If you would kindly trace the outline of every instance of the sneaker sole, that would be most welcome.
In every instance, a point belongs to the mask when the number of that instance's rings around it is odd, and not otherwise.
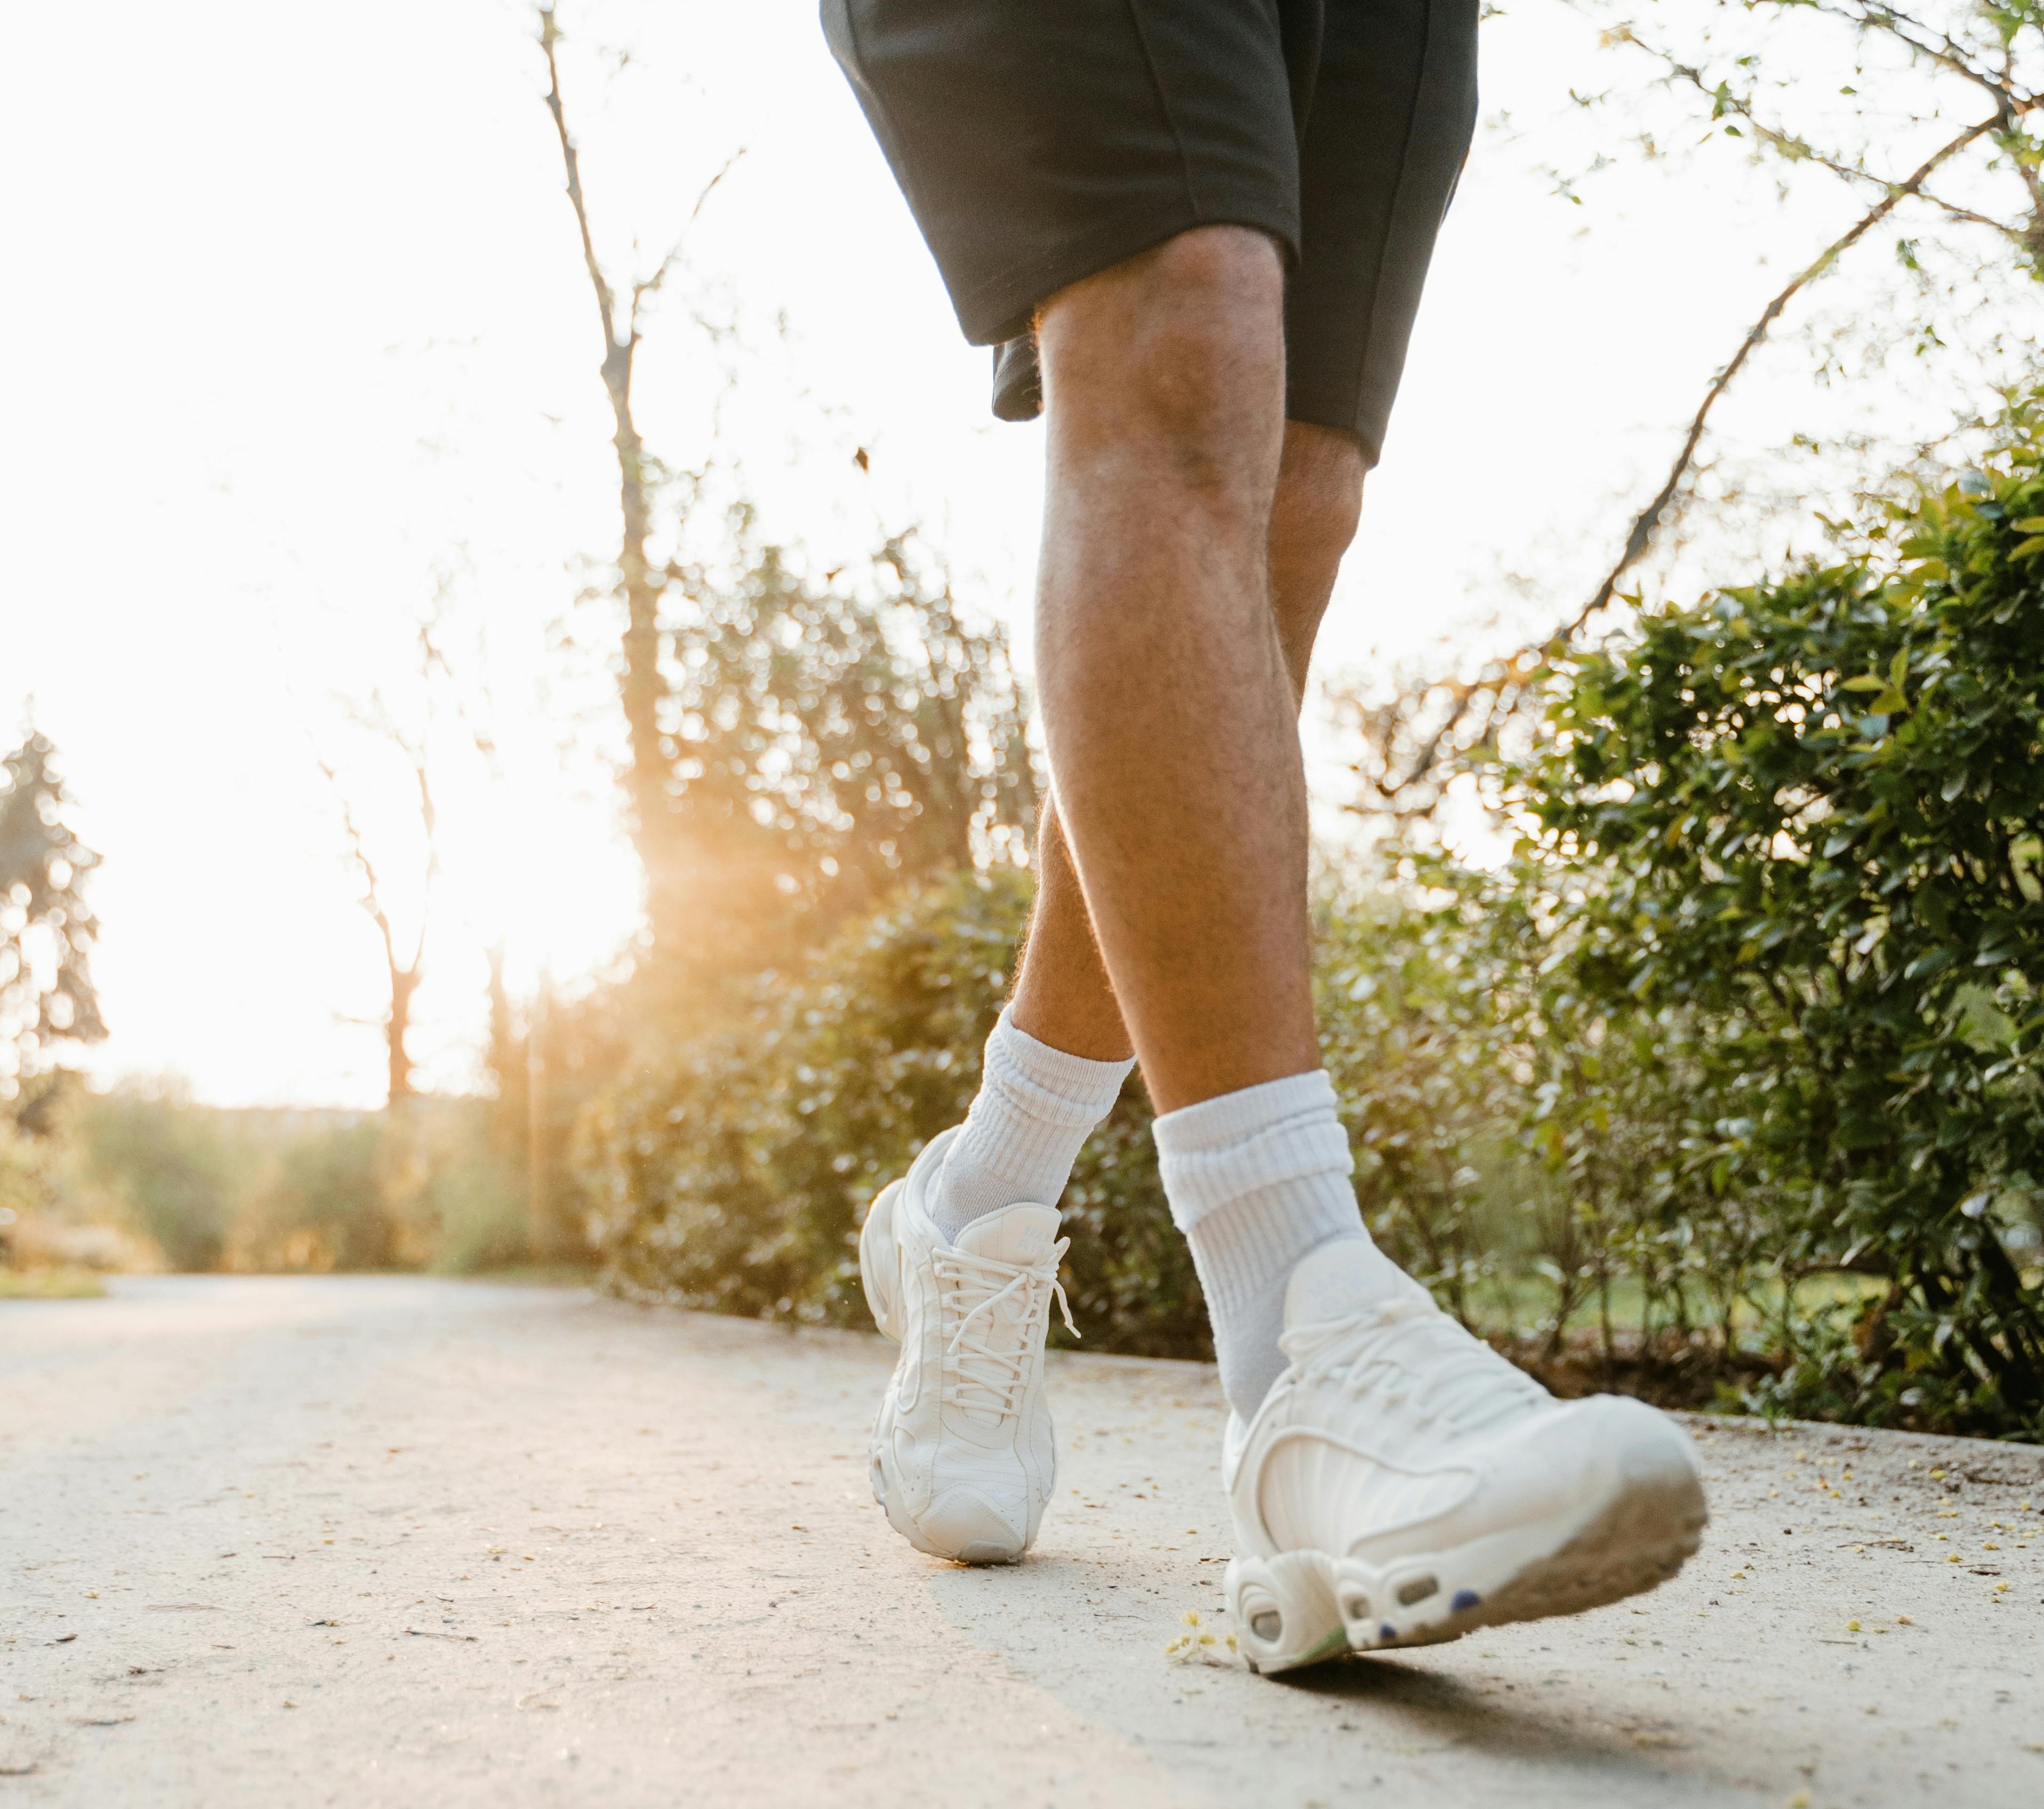
[[[1347,1651],[1374,1652],[1445,1642],[1485,1627],[1579,1613],[1650,1591],[1674,1576],[1699,1547],[1708,1515],[1700,1481],[1693,1474],[1636,1480],[1585,1519],[1574,1515],[1492,1535],[1441,1553],[1412,1556],[1382,1568],[1311,1550],[1231,1560],[1224,1585],[1239,1648],[1252,1669],[1269,1674],[1312,1665]]]
[[[955,1551],[941,1549],[930,1542],[908,1513],[897,1507],[901,1498],[886,1458],[881,1429],[887,1423],[884,1414],[877,1426],[870,1456],[871,1481],[875,1502],[881,1507],[890,1526],[914,1549],[928,1556],[962,1565],[976,1567],[1015,1565],[1021,1561],[1025,1549],[1016,1549],[1003,1545],[971,1543]]]

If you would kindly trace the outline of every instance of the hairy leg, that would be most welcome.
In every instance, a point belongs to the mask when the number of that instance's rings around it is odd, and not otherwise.
[[[1360,444],[1352,436],[1313,424],[1288,421],[1267,541],[1272,613],[1296,705],[1303,701],[1314,641],[1343,554],[1354,535],[1365,475]],[[1038,891],[1012,1007],[1015,1021],[1029,1034],[1061,1050],[1097,1060],[1125,1059],[1133,1048],[1097,945],[1054,802],[1047,801],[1038,845]]]
[[[1269,242],[1240,228],[1195,231],[1055,297],[1039,327],[1049,403],[1051,482],[1039,619],[1039,667],[1062,830],[1074,844],[1112,992],[1092,962],[1070,869],[1047,834],[1044,904],[1016,1003],[1016,1020],[1059,1047],[1106,1057],[1127,1047],[1114,1031],[1116,1002],[1161,1111],[1318,1067],[1307,966],[1305,801],[1295,719],[1306,653],[1355,509],[1361,461],[1295,430],[1289,461],[1282,417],[1281,271]],[[1274,563],[1293,603],[1282,632],[1272,605]],[[1283,464],[1286,508],[1276,507]]]

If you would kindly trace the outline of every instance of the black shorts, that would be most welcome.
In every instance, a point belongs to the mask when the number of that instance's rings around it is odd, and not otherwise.
[[[821,0],[825,30],[938,263],[967,340],[997,347],[994,413],[1025,420],[1041,410],[1031,328],[1038,308],[1064,287],[1201,225],[1235,223],[1267,232],[1287,253],[1287,412],[1290,417],[1355,433],[1373,464],[1380,453],[1427,264],[1474,128],[1477,0]]]

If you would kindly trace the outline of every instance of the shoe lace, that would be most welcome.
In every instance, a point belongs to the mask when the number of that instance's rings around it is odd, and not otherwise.
[[[1047,1322],[1049,1302],[1055,1298],[1066,1329],[1078,1337],[1057,1271],[1070,1240],[1059,1239],[1042,1264],[1024,1266],[955,1250],[939,1252],[935,1258],[936,1276],[942,1285],[946,1317],[959,1315],[946,1350],[956,1360],[958,1381],[955,1398],[959,1407],[1005,1419],[1018,1414],[1039,1317]],[[1015,1302],[1017,1311],[1005,1319],[1000,1309],[1005,1302]]]
[[[1424,1299],[1407,1297],[1335,1321],[1293,1328],[1280,1342],[1305,1381],[1329,1382],[1357,1396],[1378,1388],[1390,1373],[1392,1389],[1382,1396],[1386,1406],[1408,1402],[1420,1423],[1438,1422],[1454,1432],[1475,1432],[1547,1399],[1546,1391],[1454,1320]]]

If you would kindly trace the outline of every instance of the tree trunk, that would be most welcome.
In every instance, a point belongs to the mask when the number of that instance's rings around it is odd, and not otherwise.
[[[556,1254],[556,1245],[545,1139],[545,1057],[543,1041],[550,1014],[551,984],[543,973],[529,1011],[525,1040],[527,1117],[528,1258],[535,1262],[547,1262]]]
[[[540,42],[550,82],[545,99],[562,152],[567,194],[576,219],[586,270],[597,308],[605,352],[599,368],[614,418],[613,445],[619,470],[621,533],[617,564],[626,619],[622,642],[621,700],[628,727],[629,765],[626,784],[633,838],[647,879],[649,923],[656,943],[675,942],[688,876],[678,820],[670,807],[668,783],[672,749],[664,742],[659,718],[668,687],[660,665],[659,589],[647,558],[655,486],[632,408],[638,302],[663,278],[673,255],[655,278],[634,287],[625,319],[620,319],[619,298],[595,252],[577,149],[566,118],[555,50],[560,35],[551,4],[540,6]]]
[[[421,978],[417,962],[409,968],[402,967],[394,960],[388,963],[391,1004],[386,1027],[387,1052],[387,1104],[393,1112],[399,1110],[413,1097],[412,1062],[405,1047],[413,996]]]

